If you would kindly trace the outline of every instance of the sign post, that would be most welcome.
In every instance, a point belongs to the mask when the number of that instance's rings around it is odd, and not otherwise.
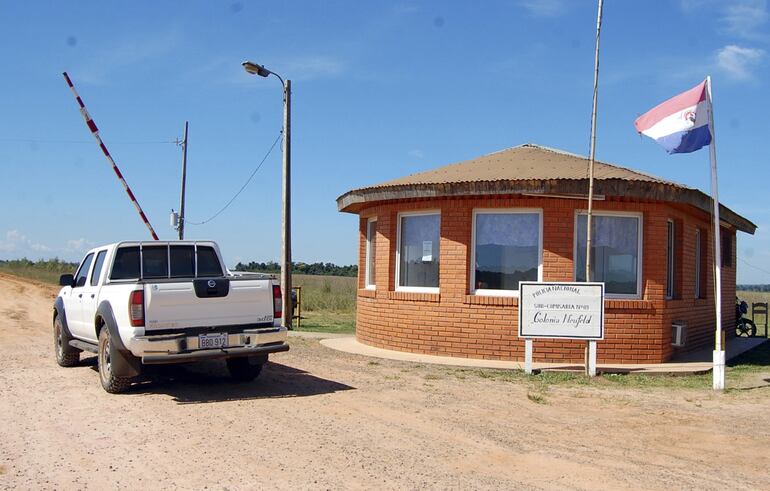
[[[525,338],[525,373],[532,374],[533,339],[577,339],[589,341],[586,371],[591,377],[596,375],[596,341],[604,339],[604,283],[598,282],[587,283],[583,282],[568,283],[560,282],[519,282],[519,337]]]

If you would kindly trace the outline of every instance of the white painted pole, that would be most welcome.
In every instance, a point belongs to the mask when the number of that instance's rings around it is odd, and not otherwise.
[[[589,183],[586,238],[586,262],[585,281],[590,283],[591,279],[592,214],[593,208],[594,174],[596,132],[597,107],[598,97],[599,57],[601,23],[602,19],[603,0],[598,0],[595,53],[594,81],[592,111],[589,159]],[[587,342],[585,353],[585,373],[590,376],[595,376],[595,364],[596,342],[592,340]],[[592,350],[594,354],[594,369],[591,374],[590,362]]]
[[[715,348],[713,354],[713,390],[721,390],[725,389],[725,354],[722,342],[721,260],[720,222],[718,192],[717,165],[713,109],[713,105],[711,85],[711,79],[709,75],[706,80],[706,87],[708,102],[709,130],[711,134],[710,153],[711,187],[713,210],[713,230],[714,254],[714,290],[716,323],[715,336]]]
[[[528,337],[525,341],[525,366],[524,370],[526,374],[531,375],[533,371],[533,340]]]

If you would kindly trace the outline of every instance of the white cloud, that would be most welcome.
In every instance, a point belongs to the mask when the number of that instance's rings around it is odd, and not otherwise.
[[[745,0],[741,1],[727,2],[720,18],[720,22],[723,28],[726,33],[746,38],[753,38],[758,36],[759,28],[767,21],[768,17],[767,0]]]
[[[423,151],[419,149],[413,149],[409,151],[408,150],[408,155],[411,157],[418,159],[423,159],[425,156]]]
[[[30,253],[50,252],[52,249],[46,245],[32,241],[28,237],[15,229],[6,232],[4,239],[0,240],[0,252],[10,255],[21,256],[31,255]]]
[[[532,15],[538,17],[554,17],[563,14],[566,10],[566,3],[562,0],[519,0],[518,4]]]
[[[764,50],[756,48],[750,48],[733,45],[727,45],[716,52],[716,66],[728,76],[736,80],[748,80],[752,78],[752,69],[760,63],[766,54]]]
[[[99,48],[98,50],[85,56],[82,65],[74,67],[72,71],[76,83],[81,82],[96,85],[104,84],[110,75],[117,70],[146,62],[148,60],[158,58],[173,52],[181,45],[182,37],[179,30],[171,29],[153,35],[133,36]]]
[[[71,239],[67,241],[65,251],[69,253],[74,252],[84,252],[94,247],[94,243],[84,238],[77,239]]]

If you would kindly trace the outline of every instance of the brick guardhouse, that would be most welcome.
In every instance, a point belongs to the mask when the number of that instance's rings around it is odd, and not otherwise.
[[[518,281],[584,281],[588,159],[531,143],[375,185],[349,191],[337,199],[338,211],[359,214],[359,268],[357,298],[356,335],[360,343],[393,350],[459,357],[508,360],[524,360],[524,341],[518,337]],[[598,342],[598,361],[618,363],[663,363],[678,353],[711,346],[714,335],[714,285],[711,198],[702,191],[619,166],[596,161],[592,248],[593,280],[605,282],[605,339]],[[734,335],[736,278],[736,232],[754,233],[757,225],[720,204],[722,252],[723,326],[729,336]],[[584,342],[569,340],[537,340],[534,360],[548,362],[583,362]],[[683,337],[672,337],[674,322],[682,326]]]

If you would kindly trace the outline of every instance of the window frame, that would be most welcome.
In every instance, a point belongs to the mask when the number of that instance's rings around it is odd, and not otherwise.
[[[469,290],[472,295],[487,296],[510,297],[518,298],[519,294],[519,290],[486,289],[476,289],[475,284],[476,266],[475,268],[476,252],[476,242],[477,214],[537,214],[539,222],[538,231],[538,272],[537,281],[543,282],[543,208],[474,208],[472,214],[471,241],[471,254],[469,263],[470,275],[470,285]]]
[[[96,255],[95,251],[88,252],[79,266],[73,278],[73,288],[82,288],[88,286],[91,272],[94,263],[94,259]],[[91,259],[86,268],[85,274],[84,281],[83,285],[78,285],[78,279],[82,270],[89,258]]]
[[[423,293],[439,293],[441,284],[440,267],[441,262],[440,258],[441,250],[440,244],[441,238],[441,209],[429,209],[425,210],[399,212],[397,215],[397,235],[396,250],[395,285],[395,291]],[[424,287],[400,286],[400,266],[401,260],[402,218],[409,216],[432,216],[437,215],[439,219],[439,256],[438,260],[439,264],[439,286],[435,287]]]
[[[96,252],[95,258],[93,262],[93,267],[90,276],[89,284],[92,286],[98,286],[99,282],[101,276],[103,271],[105,270],[104,266],[108,250],[104,249]],[[99,266],[99,270],[96,269],[97,265]],[[101,263],[98,262],[101,257]]]
[[[668,218],[667,223],[667,249],[666,256],[667,260],[666,269],[666,283],[665,298],[672,301],[675,297],[676,260],[675,255],[676,238],[675,236],[676,232],[674,220]]]
[[[375,244],[377,229],[377,216],[367,218],[366,227],[365,261],[364,274],[364,283],[365,289],[372,290],[376,290],[376,257],[372,258],[372,245]],[[375,272],[375,282],[371,281],[372,272],[370,266],[373,258],[375,262],[373,265]],[[374,229],[371,237],[370,235],[370,228],[374,223]],[[375,255],[376,253],[376,247],[375,249]]]
[[[702,279],[701,277],[702,273],[701,269],[702,258],[701,260],[702,252],[702,234],[701,229],[696,227],[695,232],[695,248],[694,255],[695,265],[694,278],[695,282],[694,295],[694,299],[703,299],[701,288]]]
[[[637,246],[638,250],[637,261],[637,271],[636,294],[614,293],[607,293],[605,287],[605,298],[628,299],[642,299],[643,271],[643,257],[644,216],[643,212],[607,210],[601,210],[599,211],[592,211],[592,217],[603,216],[638,218],[638,229]],[[577,242],[578,234],[578,217],[581,215],[587,215],[587,210],[575,210],[573,224],[573,278],[577,283],[577,262],[578,246]]]

